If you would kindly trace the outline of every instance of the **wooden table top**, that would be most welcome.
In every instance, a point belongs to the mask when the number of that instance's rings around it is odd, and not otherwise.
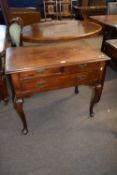
[[[12,48],[8,48],[6,52],[6,74],[10,74],[15,73],[29,71],[47,68],[58,67],[81,64],[94,62],[106,60],[110,59],[104,54],[97,50],[96,51],[89,48],[86,48],[85,46],[73,44],[74,45],[66,44],[61,44],[56,46],[32,47],[26,47]]]
[[[4,50],[5,46],[5,45],[6,41],[5,43],[6,37],[6,26],[4,25],[0,25],[0,53]]]
[[[92,18],[93,20],[98,22],[104,25],[106,25],[117,28],[117,15],[101,15],[97,16],[90,16],[91,20]]]
[[[82,22],[84,21],[72,20],[55,20],[47,22],[33,24],[28,26],[23,27],[23,33],[22,31],[23,41],[39,43],[40,42],[49,42],[66,41],[73,40],[89,36],[93,35],[101,31],[101,29],[102,29],[100,25],[93,22],[88,21]]]

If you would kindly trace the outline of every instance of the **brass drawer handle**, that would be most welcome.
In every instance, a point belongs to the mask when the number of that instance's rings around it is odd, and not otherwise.
[[[78,67],[82,69],[87,67],[87,64],[79,64]]]
[[[38,74],[42,74],[48,69],[40,69],[36,71]]]
[[[37,82],[37,87],[42,88],[46,86],[46,81],[41,81],[43,82]]]
[[[54,76],[61,75],[63,73],[61,72],[56,72],[58,73],[53,73],[47,74],[50,76]]]
[[[79,75],[76,77],[80,80],[85,80],[86,79],[86,75]]]

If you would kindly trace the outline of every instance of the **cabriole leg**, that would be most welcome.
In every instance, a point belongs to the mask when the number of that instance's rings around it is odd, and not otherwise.
[[[101,95],[103,86],[100,84],[98,85],[93,88],[94,90],[92,98],[90,104],[90,117],[94,117],[94,115],[93,108],[95,104],[99,102]]]
[[[14,102],[14,106],[22,122],[23,126],[22,132],[25,136],[28,132],[27,124],[25,116],[23,109],[23,99],[19,98],[16,98],[15,96]]]

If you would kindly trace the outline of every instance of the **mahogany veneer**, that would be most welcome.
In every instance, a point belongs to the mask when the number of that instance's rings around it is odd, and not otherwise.
[[[43,42],[43,43],[54,42],[69,41],[91,36],[100,32],[102,29],[101,25],[97,24],[93,22],[87,21],[69,20],[55,20],[51,21],[43,23],[37,23],[23,27],[22,36],[22,40],[26,42],[32,42],[36,43]]]
[[[93,117],[93,108],[94,104],[98,102],[101,96],[104,81],[106,62],[109,58],[103,54],[99,51],[94,51],[85,47],[79,46],[67,45],[62,45],[55,46],[35,47],[29,47],[11,48],[7,49],[6,60],[6,74],[10,75],[14,92],[14,106],[20,117],[23,123],[23,133],[27,135],[28,131],[25,115],[23,109],[23,99],[27,96],[37,93],[46,91],[53,90],[75,86],[76,87],[80,85],[88,85],[92,86],[94,91],[94,95],[91,100],[90,107],[90,116]]]

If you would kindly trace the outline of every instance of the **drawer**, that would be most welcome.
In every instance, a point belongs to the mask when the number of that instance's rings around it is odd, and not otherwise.
[[[62,68],[42,68],[44,69],[40,69],[33,71],[31,71],[20,73],[19,74],[20,79],[25,79],[36,78],[45,76],[49,75],[48,76],[55,75],[59,74],[58,75],[62,73],[64,69]]]
[[[96,81],[98,76],[98,71],[95,70],[94,72],[89,72],[91,71],[84,73],[69,74],[53,77],[42,77],[37,79],[33,79],[23,80],[21,82],[21,88],[23,91],[40,92],[50,90],[62,88],[69,87],[82,84],[87,84],[91,82]]]
[[[71,73],[73,74],[75,73],[87,71],[97,69],[99,68],[100,64],[99,62],[94,62],[96,63],[80,64],[71,66],[67,66],[54,68],[49,68],[41,69],[34,71],[19,73],[20,80],[21,79],[29,79],[48,76],[48,77],[51,76],[63,75]]]

